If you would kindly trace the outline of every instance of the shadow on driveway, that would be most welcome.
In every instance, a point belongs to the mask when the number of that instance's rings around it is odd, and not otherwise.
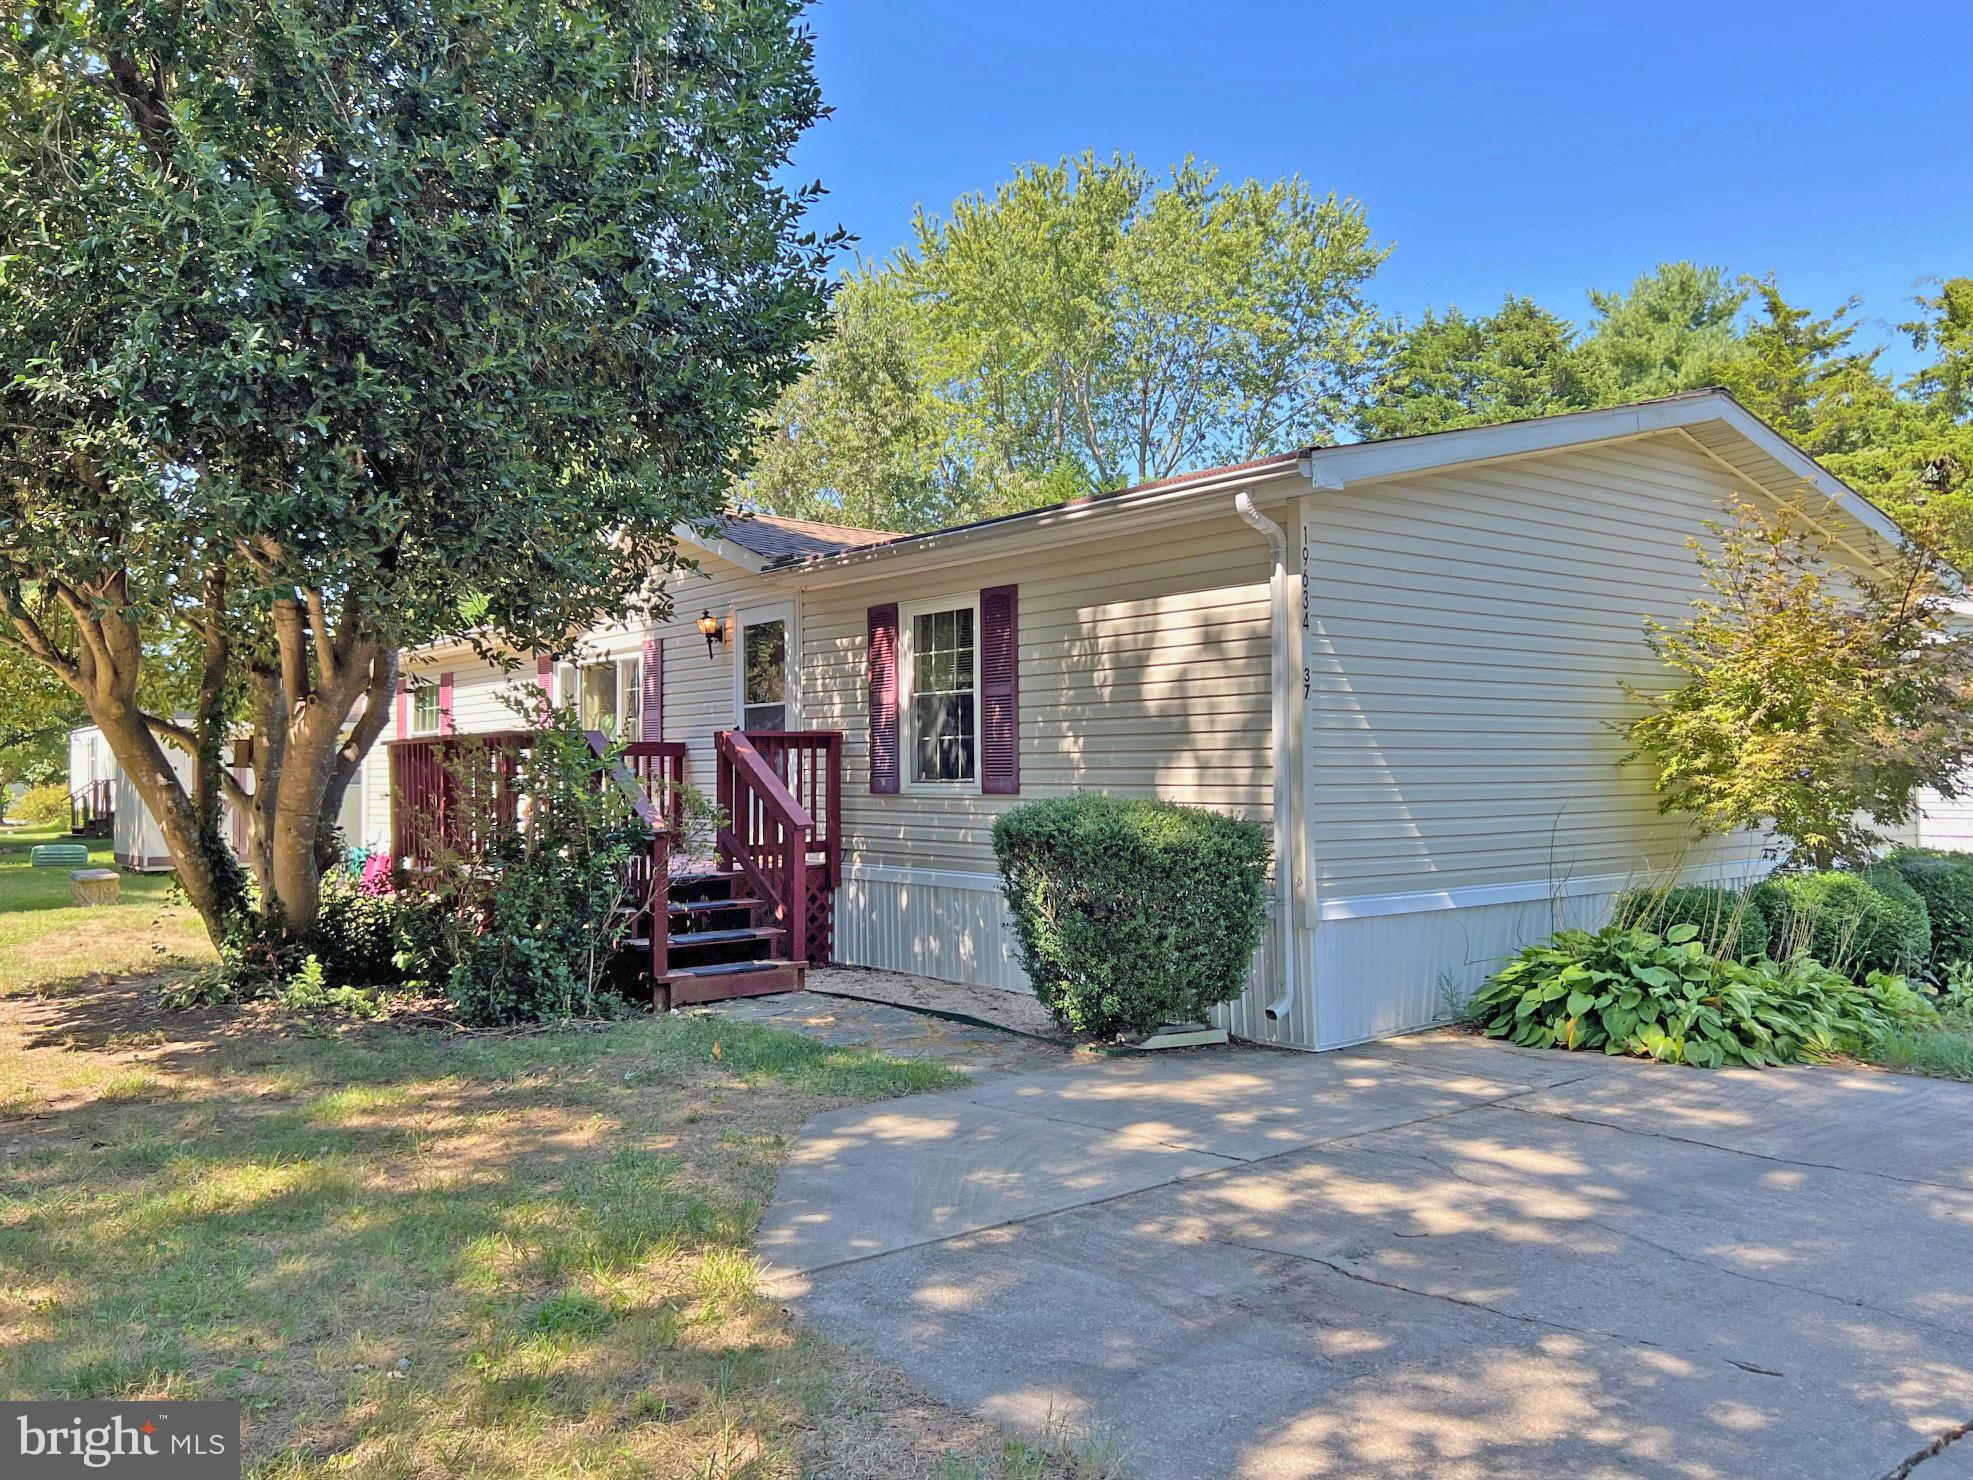
[[[1834,1068],[1704,1072],[1587,1055],[1539,1054],[1452,1035],[1426,1035],[1331,1055],[1231,1052],[1073,1066],[817,1117],[794,1147],[758,1241],[785,1295],[827,1332],[864,1344],[940,1398],[1019,1425],[1069,1418],[1116,1433],[1136,1474],[1148,1477],[1880,1477],[1973,1416],[1973,1085]],[[1965,1457],[1954,1447],[1923,1463],[1944,1479]]]

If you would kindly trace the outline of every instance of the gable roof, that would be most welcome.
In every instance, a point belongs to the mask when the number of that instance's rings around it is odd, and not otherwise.
[[[1676,431],[1729,471],[1783,498],[1806,486],[1892,546],[1905,538],[1895,521],[1809,457],[1722,389],[1707,389],[1618,406],[1410,436],[1317,447],[1189,473],[1053,505],[920,534],[832,530],[864,537],[859,542],[776,560],[776,570],[825,573],[879,560],[904,559],[957,547],[1062,531],[1064,525],[1111,517],[1150,518],[1150,512],[1297,472],[1305,480],[1297,491],[1338,490],[1357,483]]]

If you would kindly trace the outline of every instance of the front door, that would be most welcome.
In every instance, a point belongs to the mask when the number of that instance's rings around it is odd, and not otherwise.
[[[793,606],[787,604],[741,611],[738,616],[736,691],[736,722],[741,730],[789,730],[797,727],[794,670],[795,635]]]

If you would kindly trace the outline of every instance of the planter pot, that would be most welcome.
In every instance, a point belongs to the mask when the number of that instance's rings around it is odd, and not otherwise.
[[[115,869],[76,869],[70,873],[72,903],[77,906],[99,906],[117,903],[120,891],[120,875]]]

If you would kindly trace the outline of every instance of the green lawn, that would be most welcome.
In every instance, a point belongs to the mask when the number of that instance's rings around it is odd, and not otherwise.
[[[158,1009],[154,980],[117,978],[162,958],[196,959],[201,938],[156,881],[126,880],[125,904],[95,913],[67,909],[65,872],[27,873],[22,839],[9,837],[0,893],[7,990],[0,998],[0,1395],[10,1399],[134,1395],[238,1398],[248,1415],[247,1472],[258,1477],[862,1476],[1113,1475],[1107,1452],[1058,1441],[1031,1446],[917,1395],[895,1374],[802,1332],[757,1291],[750,1235],[794,1130],[820,1108],[952,1084],[955,1072],[706,1017],[672,1016],[532,1033],[461,1035],[250,1008],[173,1014]]]
[[[33,844],[71,840],[66,827],[0,828],[0,998],[23,990],[61,994],[109,976],[212,961],[212,948],[195,913],[175,899],[171,876],[125,873],[116,906],[80,909],[71,906],[67,868],[30,868],[29,855]],[[90,843],[92,864],[113,866],[109,842],[96,839]]]

